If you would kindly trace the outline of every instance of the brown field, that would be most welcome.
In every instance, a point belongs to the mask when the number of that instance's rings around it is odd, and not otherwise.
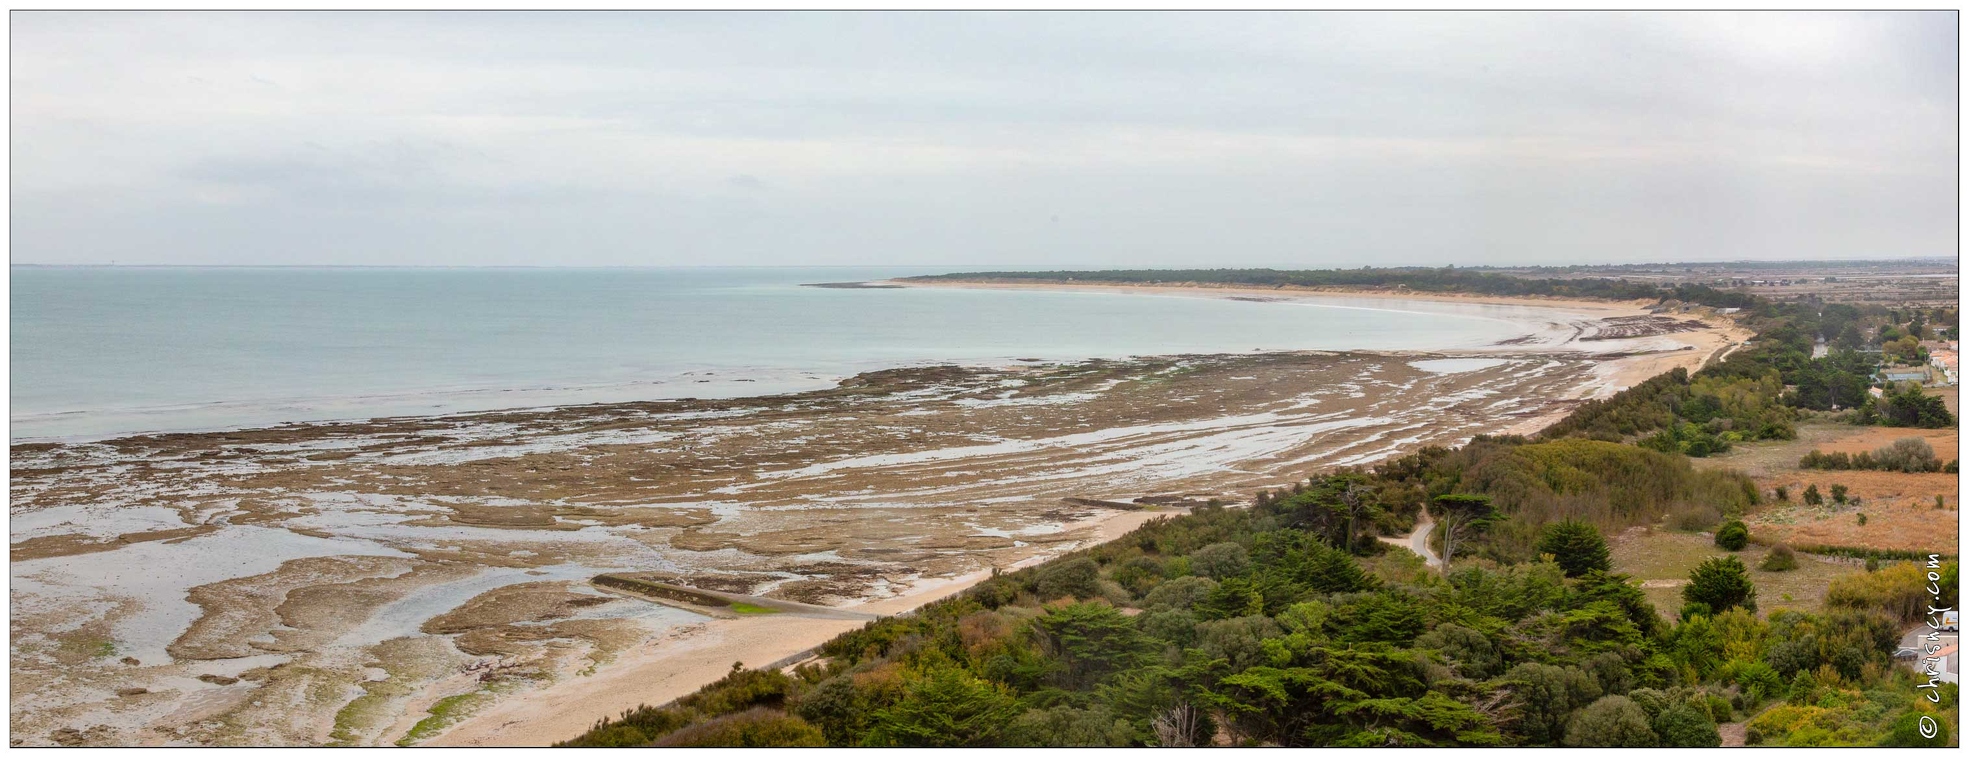
[[[1795,545],[1829,545],[1898,550],[1957,552],[1958,476],[1954,474],[1910,474],[1874,471],[1802,470],[1796,465],[1800,457],[1813,450],[1855,452],[1870,451],[1906,437],[1925,438],[1943,460],[1955,459],[1960,451],[1957,429],[1936,430],[1853,426],[1822,421],[1809,421],[1799,426],[1798,440],[1743,444],[1726,454],[1693,461],[1700,468],[1736,468],[1754,477],[1768,502],[1745,519],[1755,533]],[[1860,504],[1836,504],[1831,501],[1830,486],[1843,483]],[[1816,508],[1802,503],[1803,489],[1815,483],[1827,500]],[[1777,502],[1770,497],[1778,485],[1789,489],[1790,502]],[[1934,509],[1936,495],[1945,497],[1946,510]],[[1857,523],[1861,512],[1867,515],[1867,525]]]
[[[1820,445],[1817,449],[1827,452],[1845,452],[1850,453],[1869,452],[1888,445],[1899,439],[1912,437],[1923,439],[1934,448],[1937,458],[1944,461],[1957,459],[1959,452],[1958,430],[1954,429],[1919,429],[1876,427],[1857,427],[1849,434],[1838,437]]]
[[[1791,482],[1792,502],[1769,504],[1746,520],[1755,532],[1796,545],[1833,545],[1899,550],[1957,552],[1958,517],[1957,476],[1952,474],[1909,474],[1867,471],[1803,471]],[[1828,496],[1825,504],[1815,507],[1803,504],[1798,493],[1809,483],[1816,483]],[[1831,503],[1829,490],[1832,483],[1844,483],[1860,505]],[[1937,494],[1945,496],[1947,510],[1935,510],[1934,499]],[[1857,522],[1863,512],[1868,518],[1864,527]],[[1774,482],[1759,481],[1767,487]]]
[[[1612,557],[1615,570],[1640,580],[1649,599],[1664,618],[1673,618],[1682,606],[1681,590],[1692,570],[1705,559],[1731,554],[1714,545],[1712,534],[1677,532],[1659,528],[1635,527],[1612,540]],[[1799,553],[1797,570],[1770,573],[1756,568],[1770,548],[1754,543],[1735,555],[1751,568],[1751,577],[1757,588],[1757,602],[1760,616],[1782,608],[1810,612],[1822,607],[1827,586],[1838,576],[1864,570],[1860,562]],[[1758,526],[1752,525],[1753,536],[1759,534]]]

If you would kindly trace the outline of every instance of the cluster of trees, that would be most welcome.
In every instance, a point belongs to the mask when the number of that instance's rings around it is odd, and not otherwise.
[[[1915,309],[1906,311],[1888,310],[1885,322],[1879,327],[1875,341],[1881,348],[1884,357],[1890,360],[1911,365],[1926,363],[1929,357],[1926,349],[1920,345],[1921,340],[1939,339],[1955,339],[1957,314],[1953,309],[1940,309],[1926,310]]]
[[[1907,382],[1889,387],[1879,398],[1874,398],[1861,407],[1856,420],[1862,423],[1877,423],[1884,426],[1930,428],[1952,428],[1956,421],[1941,398],[1927,393],[1917,383]]]
[[[1776,369],[1752,366],[1735,360],[1691,374],[1679,368],[1655,377],[1615,397],[1584,403],[1575,413],[1541,433],[1546,438],[1582,437],[1610,441],[1638,438],[1644,448],[1699,457],[1727,451],[1734,442],[1795,438],[1796,412],[1781,401],[1783,386]]]
[[[1482,525],[1481,536],[1462,553],[1506,563],[1534,559],[1538,535],[1547,524],[1568,519],[1582,520],[1608,532],[1656,522],[1672,510],[1695,503],[1715,510],[1719,516],[1735,516],[1760,501],[1760,493],[1753,481],[1737,472],[1694,469],[1686,458],[1633,446],[1588,439],[1529,440],[1515,436],[1480,436],[1456,449],[1429,447],[1378,466],[1373,472],[1379,490],[1415,503],[1435,503],[1441,496],[1468,495],[1489,497],[1497,512]],[[1391,531],[1399,531],[1406,523],[1390,520]],[[1395,506],[1390,513],[1413,513],[1413,504],[1406,510]]]
[[[1825,357],[1804,362],[1791,371],[1789,378],[1792,386],[1782,397],[1782,402],[1793,407],[1822,411],[1857,408],[1869,401],[1872,378],[1878,366],[1875,360],[1854,350],[1833,350]]]
[[[1833,470],[1875,470],[1911,473],[1957,472],[1957,461],[1952,460],[1945,463],[1937,459],[1935,452],[1927,442],[1919,438],[1903,438],[1873,451],[1854,454],[1836,451],[1830,453],[1814,450],[1806,454],[1799,462],[1799,468]]]

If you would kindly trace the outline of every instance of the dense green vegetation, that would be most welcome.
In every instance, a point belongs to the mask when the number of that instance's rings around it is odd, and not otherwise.
[[[788,672],[740,670],[688,697],[605,721],[565,745],[1087,746],[1253,744],[1300,746],[1716,746],[1720,723],[1746,721],[1750,743],[1797,745],[1941,745],[1914,730],[1924,715],[1952,728],[1957,716],[1954,684],[1927,701],[1915,672],[1890,658],[1925,586],[1922,568],[1895,562],[1832,587],[1823,615],[1781,610],[1760,619],[1750,570],[1734,555],[1697,566],[1672,618],[1653,606],[1634,580],[1611,572],[1605,535],[1642,523],[1708,529],[1758,503],[1758,489],[1739,473],[1695,470],[1686,458],[1741,440],[1790,436],[1794,415],[1827,398],[1783,389],[1799,376],[1846,382],[1849,366],[1808,356],[1820,330],[1858,325],[1835,310],[1780,309],[1740,294],[1685,287],[1681,299],[1748,309],[1765,334],[1720,364],[1658,378],[1580,410],[1538,438],[1479,437],[1458,448],[1430,447],[1366,470],[1346,469],[1259,496],[1249,508],[1199,507],[1186,516],[1156,519],[1117,540],[990,580],[909,615],[885,618],[825,643],[819,661]],[[1564,285],[1459,271],[1402,269],[1349,272],[1100,272],[1109,281],[1254,281],[1277,274],[1279,283],[1627,297],[1626,282],[1568,279]],[[1445,571],[1375,538],[1408,532],[1427,509]]]
[[[1929,713],[1951,723],[1955,715],[1918,697],[1913,672],[1889,660],[1899,635],[1891,614],[1877,607],[1844,607],[1822,616],[1782,612],[1760,621],[1741,565],[1732,556],[1698,568],[1682,622],[1665,622],[1631,581],[1597,568],[1570,579],[1559,564],[1543,560],[1505,565],[1475,559],[1438,576],[1407,555],[1356,556],[1303,529],[1309,498],[1284,497],[1250,509],[1204,508],[1187,517],[1157,520],[1122,539],[1047,565],[993,578],[963,595],[846,634],[824,645],[825,662],[795,671],[739,671],[672,706],[634,710],[568,743],[574,745],[747,745],[790,744],[962,746],[1269,744],[1292,745],[1715,745],[1718,723],[1745,719],[1774,702],[1809,703],[1815,720],[1854,700],[1871,704],[1865,713],[1843,713],[1836,729],[1807,732],[1807,744],[1876,744],[1890,739],[1890,726],[1908,714]],[[1763,716],[1767,742],[1793,742],[1795,736]],[[1553,530],[1578,531],[1578,522],[1561,522]]]
[[[1841,716],[1840,726],[1812,739],[1847,745],[1885,741],[1890,721],[1908,713],[1941,712],[1915,695],[1913,672],[1892,664],[1896,609],[1848,604],[1823,617],[1784,613],[1759,621],[1746,568],[1733,557],[1706,564],[1693,575],[1680,623],[1668,623],[1627,577],[1607,573],[1602,529],[1656,519],[1688,499],[1742,507],[1754,497],[1735,476],[1694,472],[1683,458],[1601,441],[1482,438],[1458,450],[1429,449],[1367,471],[1345,471],[1264,496],[1250,508],[1204,507],[1184,517],[1159,519],[1116,541],[988,582],[908,616],[885,619],[826,643],[823,663],[785,673],[743,670],[672,706],[634,710],[568,743],[575,745],[726,745],[815,744],[852,745],[1180,745],[1217,743],[1303,745],[1714,745],[1718,723],[1742,719],[1798,690],[1826,703],[1857,697],[1888,710]],[[1464,559],[1442,576],[1368,535],[1406,527],[1424,506],[1449,495],[1489,507]],[[1784,743],[1787,734],[1768,724],[1763,738]]]

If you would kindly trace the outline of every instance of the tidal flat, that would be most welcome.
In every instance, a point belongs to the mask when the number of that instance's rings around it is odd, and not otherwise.
[[[1181,356],[982,367],[928,366],[862,373],[829,390],[766,397],[609,404],[13,446],[11,720],[14,744],[364,745],[454,740],[471,744],[546,743],[621,707],[606,697],[535,706],[547,725],[466,739],[456,728],[477,716],[590,682],[622,681],[624,661],[647,661],[723,638],[823,639],[860,621],[786,612],[717,620],[591,585],[599,573],[628,573],[685,586],[870,614],[903,611],[988,570],[1013,568],[1110,537],[1127,525],[1214,499],[1230,502],[1330,467],[1370,463],[1427,444],[1451,444],[1551,417],[1607,386],[1610,365],[1661,356],[1700,361],[1694,351],[1601,342],[1596,353],[1505,348],[1473,355],[1291,352]]]

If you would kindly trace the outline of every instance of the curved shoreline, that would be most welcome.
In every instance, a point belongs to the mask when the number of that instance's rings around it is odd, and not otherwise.
[[[1556,309],[1561,307],[1594,311],[1619,312],[1624,315],[1639,312],[1654,301],[1644,300],[1620,301],[1594,299],[1422,292],[1413,290],[1292,286],[1266,287],[1195,282],[1141,283],[1095,281],[1075,282],[1052,280],[964,279],[954,278],[930,280],[905,278],[866,283],[888,287],[903,287],[1075,291],[1108,291],[1115,294],[1170,294],[1198,296],[1234,297],[1238,296],[1313,297],[1340,299],[1376,299],[1406,301],[1428,301],[1472,305],[1492,305]]]
[[[1011,353],[968,358],[927,355],[918,358],[849,360],[836,365],[722,367],[696,363],[636,381],[443,387],[245,400],[218,400],[139,407],[29,412],[10,418],[10,427],[33,430],[61,417],[85,419],[84,427],[112,429],[58,434],[25,434],[10,437],[10,444],[86,443],[149,435],[217,433],[290,426],[510,412],[542,412],[564,407],[698,399],[743,399],[831,388],[866,372],[936,365],[991,367],[1010,365],[1024,356]],[[1508,324],[1517,333],[1534,334],[1554,322],[1609,314],[1630,315],[1635,309],[1608,308],[1606,303],[1580,300],[1510,301],[1459,300],[1390,292],[1286,290],[1194,286],[949,283],[886,280],[853,289],[939,288],[1044,291],[1221,299],[1276,298],[1285,291],[1297,305],[1378,311],[1443,319],[1465,319]],[[1485,314],[1457,308],[1417,309],[1408,306],[1428,301],[1455,305],[1530,307],[1538,313]],[[1224,343],[1214,347],[1168,351],[1137,351],[1134,355],[1229,354],[1244,348]],[[1121,358],[1120,352],[1047,356],[1049,362]],[[1402,348],[1420,352],[1480,350],[1487,346],[1474,342],[1440,347]],[[220,411],[239,422],[214,422],[206,415],[183,416],[196,411]],[[1266,351],[1309,349],[1341,351],[1358,348],[1284,347]]]

